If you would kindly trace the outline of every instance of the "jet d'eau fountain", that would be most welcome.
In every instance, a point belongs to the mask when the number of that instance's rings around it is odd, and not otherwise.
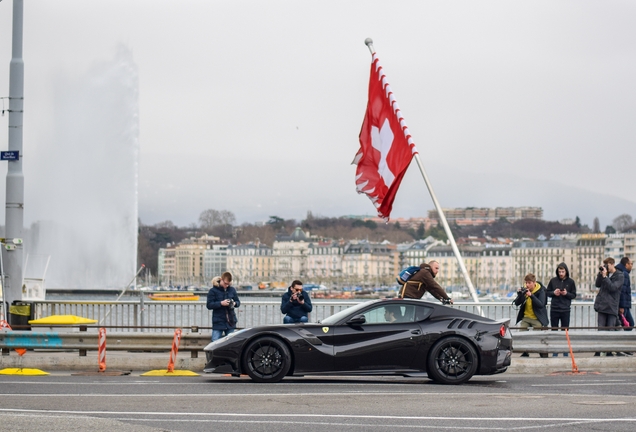
[[[136,264],[138,215],[137,202],[139,135],[138,89],[138,72],[129,49],[120,46],[112,60],[93,65],[88,72],[78,77],[62,74],[55,78],[51,130],[46,134],[39,131],[37,140],[30,149],[25,145],[28,163],[25,159],[25,219],[32,222],[25,236],[25,280],[45,277],[46,286],[52,288],[123,288],[135,273]]]

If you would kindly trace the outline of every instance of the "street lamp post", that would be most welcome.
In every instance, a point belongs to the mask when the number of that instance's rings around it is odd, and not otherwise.
[[[22,165],[23,127],[24,65],[22,56],[23,0],[13,0],[12,55],[10,66],[9,111],[8,120],[8,151],[18,156],[8,161],[8,168],[6,180],[6,199],[5,230],[6,244],[2,251],[5,268],[2,269],[5,276],[6,285],[3,302],[10,304],[14,301],[22,299],[23,283],[23,247],[22,243],[23,233],[24,187],[24,179]]]

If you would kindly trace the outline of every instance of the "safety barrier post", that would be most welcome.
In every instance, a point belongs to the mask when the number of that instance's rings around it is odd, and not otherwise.
[[[106,372],[106,329],[103,327],[101,327],[98,332],[98,356],[99,372]]]
[[[199,375],[191,371],[185,370],[174,370],[174,365],[178,351],[181,338],[182,334],[182,330],[178,327],[175,331],[168,364],[167,370],[155,370],[147,372],[140,376],[197,376]]]
[[[174,335],[170,356],[168,365],[167,369],[169,373],[174,373],[174,364],[177,355],[181,337],[182,333],[182,329],[176,329]]]

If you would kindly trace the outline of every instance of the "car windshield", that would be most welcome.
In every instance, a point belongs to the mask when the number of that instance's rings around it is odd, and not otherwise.
[[[365,308],[369,304],[366,302],[364,302],[353,306],[349,308],[344,309],[331,316],[320,321],[321,324],[330,325],[334,325],[350,314],[354,313],[359,310]]]

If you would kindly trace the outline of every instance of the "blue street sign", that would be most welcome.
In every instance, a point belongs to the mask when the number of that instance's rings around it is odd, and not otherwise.
[[[17,151],[1,151],[0,154],[0,160],[15,161],[19,160],[19,152]]]

